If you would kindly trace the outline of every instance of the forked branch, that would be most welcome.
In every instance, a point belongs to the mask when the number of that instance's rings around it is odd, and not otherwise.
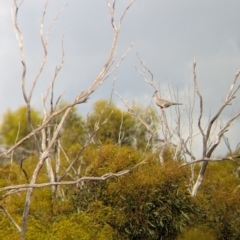
[[[196,62],[194,57],[193,70],[193,77],[194,81],[195,89],[199,97],[200,105],[200,114],[198,120],[198,126],[202,135],[203,151],[202,158],[192,161],[188,163],[184,164],[184,166],[195,163],[202,162],[202,165],[198,175],[198,177],[193,187],[191,192],[192,196],[196,196],[199,188],[201,186],[208,163],[212,161],[233,160],[233,158],[212,158],[211,156],[214,150],[218,147],[225,132],[227,132],[229,128],[233,121],[237,119],[240,115],[240,110],[231,118],[227,122],[220,130],[216,135],[215,140],[211,147],[208,148],[207,144],[209,143],[213,125],[216,124],[216,121],[220,116],[223,111],[230,103],[235,97],[235,94],[239,91],[240,85],[235,88],[237,80],[240,74],[240,71],[237,72],[234,79],[232,85],[231,83],[230,89],[223,104],[221,105],[219,109],[207,125],[206,134],[201,126],[201,121],[203,113],[203,99],[201,95],[197,84],[196,77]]]

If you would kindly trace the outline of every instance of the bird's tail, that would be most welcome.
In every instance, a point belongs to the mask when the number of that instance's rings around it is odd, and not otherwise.
[[[184,105],[181,103],[173,103],[173,105]]]

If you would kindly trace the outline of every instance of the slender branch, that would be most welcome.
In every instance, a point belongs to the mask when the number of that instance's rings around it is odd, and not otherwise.
[[[141,123],[141,124],[145,126],[145,127],[152,137],[153,137],[154,133],[156,132],[152,130],[150,125],[146,123],[134,109],[135,108],[132,108],[126,100],[124,100],[115,90],[116,95],[120,98],[128,109],[129,113],[137,118]]]
[[[112,114],[112,111],[107,118],[100,124],[100,118],[99,120],[95,125],[94,130],[91,134],[87,140],[84,145],[78,153],[74,160],[71,163],[60,178],[59,177],[59,181],[62,181],[63,179],[67,174],[73,166],[75,163],[79,158],[88,145],[91,143],[92,139],[95,135],[98,130],[99,130],[101,126],[107,123],[109,119]]]
[[[19,233],[22,231],[20,227],[14,220],[5,208],[1,205],[0,206],[0,207],[9,219],[17,230],[18,230]]]
[[[15,33],[16,37],[19,47],[21,59],[22,67],[22,80],[21,78],[22,84],[22,91],[25,102],[28,103],[28,99],[25,88],[26,67],[26,63],[24,51],[23,35],[18,26],[18,22],[17,21],[19,8],[23,2],[23,0],[18,6],[17,4],[17,0],[14,0],[13,2],[11,11],[12,15],[12,19]]]
[[[115,58],[116,46],[121,25],[126,13],[129,9],[135,0],[131,1],[124,10],[117,24],[114,17],[115,11],[115,6],[116,0],[111,4],[107,0],[107,4],[110,10],[110,16],[114,34],[108,57],[101,71],[92,83],[90,83],[88,89],[82,92],[78,93],[72,102],[66,106],[58,110],[57,110],[52,107],[49,114],[45,105],[47,97],[50,91],[52,93],[50,98],[51,106],[53,106],[53,87],[57,76],[64,62],[64,50],[63,53],[62,61],[56,69],[53,77],[47,89],[46,93],[42,98],[44,117],[42,125],[34,129],[32,125],[31,116],[31,106],[30,104],[36,84],[42,72],[46,62],[48,51],[48,39],[51,28],[58,18],[66,6],[59,11],[57,17],[53,19],[53,23],[51,24],[45,37],[43,32],[45,16],[49,0],[46,0],[42,16],[40,28],[40,35],[43,51],[43,57],[38,71],[32,83],[28,97],[25,89],[26,79],[26,63],[23,48],[23,36],[18,26],[17,18],[20,5],[21,6],[22,2],[17,6],[17,0],[13,0],[12,11],[14,29],[19,46],[21,56],[22,68],[22,90],[24,99],[27,105],[28,122],[31,133],[21,139],[8,149],[0,154],[0,157],[5,157],[21,144],[30,138],[34,137],[39,156],[39,160],[35,168],[31,177],[29,186],[27,190],[22,220],[21,239],[25,239],[31,201],[31,198],[38,175],[44,163],[49,160],[52,150],[58,140],[59,134],[64,123],[72,108],[77,104],[85,103],[89,97],[119,66],[132,46],[132,44],[117,64],[112,68]],[[60,121],[53,131],[50,131],[50,123],[52,119],[62,113],[63,115]],[[101,124],[97,123],[93,132],[88,141],[86,142],[85,147],[91,141],[94,134],[101,125],[106,123],[108,119],[105,119]],[[70,164],[63,175],[59,178],[62,180],[72,167],[77,158],[70,163]],[[36,136],[42,130],[42,149],[38,144]],[[112,174],[112,173],[102,176],[103,179],[113,176],[118,176],[124,173],[120,173]],[[50,180],[50,186],[56,186],[55,181]],[[84,148],[78,153],[81,154]]]
[[[74,185],[83,181],[103,181],[107,179],[115,177],[119,177],[131,172],[132,171],[142,165],[146,163],[149,159],[150,158],[145,158],[140,162],[132,167],[128,169],[114,173],[107,173],[99,177],[87,176],[82,177],[77,179],[73,181],[62,181],[54,182],[50,183],[50,182],[45,183],[23,184],[12,186],[8,186],[0,189],[0,192],[16,190],[27,190],[33,188],[39,188],[55,186],[60,185]]]
[[[202,117],[203,113],[203,99],[198,87],[197,81],[196,68],[196,59],[194,56],[193,69],[193,76],[195,91],[196,91],[199,98],[200,110],[199,118],[198,119],[198,127],[201,133],[203,140],[202,139],[203,145],[203,156],[205,156],[206,155],[207,143],[206,137],[202,127],[201,124]]]
[[[207,157],[205,158],[197,159],[193,161],[189,162],[187,162],[181,165],[180,167],[184,167],[190,165],[202,162],[215,162],[224,161],[229,160],[227,161],[232,161],[236,162],[236,159],[240,158],[240,155],[237,155],[229,157],[217,158],[212,158],[214,157],[208,158]]]
[[[226,98],[225,102],[229,101],[227,100],[229,99],[236,94],[240,87],[240,85],[238,85],[238,86],[234,92],[233,91],[234,88],[236,84],[236,82],[238,79],[240,75],[240,70],[236,72],[235,77],[232,84],[231,84],[229,92]]]
[[[216,137],[215,143],[213,145],[209,150],[207,153],[207,157],[210,157],[212,153],[216,148],[219,144],[224,133],[228,131],[228,129],[233,121],[240,116],[240,112],[238,113],[228,121],[224,127],[220,130]]]

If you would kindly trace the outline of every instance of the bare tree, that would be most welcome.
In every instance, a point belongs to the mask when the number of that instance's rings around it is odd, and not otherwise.
[[[45,15],[50,0],[46,0],[42,16],[40,27],[40,36],[43,52],[41,63],[28,91],[26,87],[26,74],[28,66],[26,62],[24,39],[23,35],[19,26],[18,17],[19,12],[24,1],[13,0],[12,9],[12,17],[14,29],[19,48],[22,67],[21,83],[22,87],[22,93],[27,109],[27,113],[28,125],[31,132],[23,138],[19,140],[17,135],[15,144],[6,150],[0,153],[0,157],[11,157],[13,153],[21,144],[30,139],[34,142],[38,157],[38,161],[31,176],[27,175],[30,183],[8,186],[0,189],[3,194],[2,198],[22,192],[26,192],[25,202],[24,204],[21,227],[17,223],[4,206],[0,206],[3,211],[15,227],[19,232],[22,240],[26,239],[26,234],[32,195],[36,188],[50,187],[54,198],[60,186],[81,184],[85,181],[102,181],[112,177],[117,177],[128,173],[145,162],[147,158],[130,169],[126,169],[122,171],[114,173],[107,173],[99,177],[80,176],[79,172],[82,165],[76,170],[73,165],[79,160],[86,147],[93,141],[95,135],[102,125],[107,123],[111,114],[104,119],[96,121],[94,128],[91,133],[87,132],[87,139],[85,143],[78,152],[75,158],[72,160],[64,150],[59,139],[62,127],[74,106],[85,103],[91,96],[105,81],[110,76],[116,71],[125,57],[131,46],[122,57],[119,62],[115,63],[116,46],[124,17],[130,7],[131,7],[135,0],[131,0],[124,10],[118,21],[115,18],[115,8],[116,0],[111,3],[107,0],[107,4],[110,14],[110,21],[114,33],[108,57],[103,67],[97,76],[84,91],[79,92],[70,103],[61,107],[57,106],[62,96],[58,96],[56,104],[53,103],[54,87],[58,76],[65,62],[64,41],[64,34],[61,41],[62,45],[62,57],[59,64],[56,68],[50,81],[46,88],[41,100],[43,115],[43,120],[40,126],[34,128],[32,122],[31,116],[32,108],[32,99],[35,87],[43,71],[48,55],[48,51],[49,35],[53,26],[66,6],[61,9],[48,29],[46,34],[44,34],[45,22]],[[203,113],[203,98],[197,85],[196,62],[194,58],[193,69],[193,79],[195,92],[193,101],[189,99],[189,105],[186,111],[182,110],[178,107],[174,107],[175,111],[173,124],[171,124],[164,111],[158,111],[160,122],[159,126],[155,126],[150,122],[146,122],[131,105],[117,93],[118,97],[122,100],[128,109],[130,114],[136,117],[141,124],[146,128],[149,134],[146,144],[146,149],[152,140],[157,147],[153,149],[153,153],[159,152],[159,162],[164,165],[164,153],[169,149],[173,149],[171,152],[174,159],[177,159],[180,154],[186,161],[183,166],[191,166],[190,189],[192,196],[196,196],[200,186],[201,186],[208,163],[213,161],[234,160],[240,156],[221,158],[215,158],[211,155],[217,147],[234,120],[240,116],[240,111],[223,123],[212,141],[214,133],[213,129],[217,125],[217,121],[225,108],[230,104],[235,97],[240,87],[237,83],[240,73],[238,70],[225,100],[205,128],[202,123]],[[154,83],[152,72],[146,66],[139,58],[143,70],[136,70],[142,76],[144,80],[155,92],[157,89]],[[197,160],[194,153],[193,142],[196,136],[201,136],[203,149],[201,158]],[[199,98],[200,111],[197,123],[198,129],[198,133],[194,134],[194,118],[193,113],[195,98],[196,94]],[[45,163],[48,178],[48,182],[42,183],[37,183],[40,171]],[[184,113],[188,114],[187,115],[189,129],[187,138],[183,134],[183,128],[182,119]],[[55,155],[56,149],[63,152],[65,158],[68,163],[67,168],[60,172],[62,166],[58,151]],[[197,179],[195,179],[194,163],[202,163]],[[120,146],[123,137],[122,124],[119,128],[118,142]],[[175,101],[178,102],[178,95],[173,92],[172,95]],[[52,121],[61,115],[59,122]],[[146,77],[146,73],[150,75],[150,80]],[[54,154],[55,164],[51,160]],[[70,176],[70,180],[66,181],[66,176]],[[157,137],[159,132],[161,138]]]
[[[21,80],[23,97],[27,107],[28,126],[31,132],[22,139],[16,141],[16,143],[4,152],[0,153],[0,157],[8,157],[18,147],[24,142],[29,139],[33,140],[38,153],[38,161],[34,169],[32,176],[29,176],[30,180],[29,184],[8,187],[0,189],[0,191],[6,192],[3,198],[21,191],[26,191],[26,195],[22,219],[22,227],[18,226],[5,208],[1,207],[14,225],[20,233],[22,240],[26,238],[26,234],[32,194],[35,188],[50,186],[52,189],[53,198],[56,191],[56,187],[60,185],[77,184],[80,182],[88,180],[103,180],[115,176],[126,174],[129,170],[123,171],[119,173],[106,173],[104,176],[96,178],[92,177],[79,178],[69,182],[64,181],[65,176],[73,169],[73,165],[80,156],[86,147],[92,140],[94,135],[102,125],[96,123],[94,130],[89,136],[86,142],[79,152],[75,159],[69,159],[69,165],[62,175],[59,175],[60,162],[56,159],[56,166],[54,167],[51,160],[55,147],[59,143],[58,139],[60,132],[67,117],[74,106],[85,103],[90,96],[99,88],[109,76],[115,72],[125,57],[130,48],[126,52],[122,57],[119,62],[115,63],[116,46],[124,17],[130,7],[131,7],[135,0],[131,0],[124,10],[119,20],[115,20],[115,8],[116,0],[111,3],[107,0],[107,4],[110,14],[110,19],[114,34],[111,45],[109,55],[103,67],[96,78],[90,83],[87,89],[77,94],[74,98],[71,103],[59,108],[56,107],[61,97],[59,96],[56,105],[53,104],[53,98],[54,86],[59,73],[63,66],[65,61],[64,44],[64,37],[62,40],[62,58],[55,70],[53,76],[42,97],[42,105],[44,117],[41,125],[36,128],[33,127],[31,117],[33,92],[45,66],[46,60],[48,56],[48,47],[49,37],[53,24],[57,21],[59,16],[66,6],[64,6],[53,20],[46,34],[44,36],[45,20],[45,16],[49,2],[49,0],[46,0],[45,6],[42,14],[42,18],[40,26],[40,36],[43,52],[43,56],[37,73],[32,82],[29,92],[27,92],[26,85],[26,73],[28,66],[26,62],[24,38],[18,23],[18,15],[24,1],[18,2],[17,0],[13,0],[12,9],[12,17],[14,29],[20,52],[22,68],[22,73]],[[46,165],[48,179],[49,183],[36,184],[39,173],[44,164]],[[53,119],[61,114],[61,118],[59,122],[53,124]],[[37,134],[41,134],[41,138],[37,138]],[[105,122],[109,119],[105,119]]]
[[[236,96],[239,90],[240,86],[236,84],[240,74],[240,71],[237,72],[226,97],[225,100],[216,112],[214,116],[210,120],[205,130],[202,124],[203,110],[203,98],[200,92],[197,82],[196,65],[196,61],[194,57],[193,70],[193,78],[194,82],[195,90],[199,98],[200,111],[198,119],[198,127],[200,131],[202,138],[202,148],[203,146],[202,154],[202,158],[191,162],[193,163],[201,161],[202,165],[197,178],[195,182],[191,191],[191,196],[196,196],[198,190],[202,183],[207,166],[209,161],[218,161],[225,160],[228,158],[211,158],[213,152],[219,145],[224,135],[229,129],[233,121],[237,119],[240,115],[239,109],[235,114],[235,115],[229,118],[226,123],[221,126],[220,129],[215,136],[215,140],[211,139],[211,134],[213,134],[213,128],[217,123],[217,121],[220,117],[224,109],[230,105],[232,101]],[[233,158],[229,158],[230,161]]]
[[[161,144],[159,146],[159,160],[162,165],[164,162],[164,153],[166,149],[170,149],[173,145],[175,158],[179,154],[185,161],[182,166],[191,166],[191,172],[189,188],[192,196],[196,196],[197,193],[202,183],[207,166],[209,162],[223,161],[224,160],[236,161],[239,155],[221,158],[212,157],[213,152],[219,145],[225,134],[229,129],[231,125],[240,115],[240,110],[237,110],[234,115],[229,117],[226,122],[219,125],[219,120],[224,109],[230,106],[232,101],[236,96],[239,91],[240,86],[237,82],[239,78],[240,71],[237,72],[226,97],[222,104],[213,116],[209,120],[206,127],[203,126],[202,120],[204,113],[204,105],[203,107],[204,100],[201,94],[197,82],[196,65],[196,61],[194,57],[193,68],[193,77],[194,89],[189,89],[189,93],[193,93],[193,95],[187,93],[187,103],[184,109],[180,112],[179,107],[175,107],[175,111],[174,116],[170,114],[170,122],[166,116],[165,111],[161,111],[161,115],[159,115],[160,121],[163,124],[159,126],[160,138],[163,136]],[[137,70],[139,74],[143,77],[144,81],[153,88],[154,93],[157,89],[154,82],[152,72],[148,69],[143,61],[139,59],[143,70]],[[201,137],[202,156],[200,159],[196,159],[196,151],[193,146],[194,141],[198,141],[199,137]],[[199,99],[199,116],[197,120],[197,126],[195,126],[196,121],[195,120],[194,113],[196,98],[196,94]],[[201,163],[201,168],[196,179],[195,177],[196,173],[194,167],[196,163]],[[178,101],[178,96],[169,87],[169,93],[173,96],[175,101]],[[182,119],[188,122],[188,131],[184,131],[184,124]],[[174,125],[170,125],[171,118],[175,118]],[[148,72],[150,75],[150,80],[145,76]],[[147,130],[150,126],[146,126]],[[188,132],[188,134],[184,134],[184,132]],[[198,127],[198,132],[195,131]],[[229,145],[227,149],[230,149]]]
[[[139,119],[146,128],[150,133],[151,139],[153,139],[156,147],[153,152],[158,152],[159,162],[164,165],[164,155],[166,152],[166,150],[170,150],[170,152],[172,155],[173,159],[177,159],[177,157],[180,147],[180,142],[178,141],[174,141],[175,135],[180,134],[180,121],[182,113],[179,109],[180,108],[175,108],[177,117],[174,126],[170,126],[168,121],[167,118],[164,108],[158,108],[158,105],[156,110],[160,120],[160,122],[159,126],[154,126],[154,127],[144,122]],[[153,88],[153,93],[156,93],[158,91],[156,86],[155,86],[153,73],[149,70],[144,62],[138,57],[138,58],[142,67],[142,71],[137,68],[136,67],[137,72],[141,75],[144,81],[152,88]],[[156,132],[160,133],[160,139],[158,136],[157,140],[154,136],[156,136]],[[177,96],[173,94],[176,101],[178,101],[178,96]],[[146,76],[150,76],[150,79]],[[162,134],[163,137],[161,137]]]

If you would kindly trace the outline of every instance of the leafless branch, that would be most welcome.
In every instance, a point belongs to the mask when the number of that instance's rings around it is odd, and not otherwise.
[[[110,178],[122,176],[132,171],[142,165],[146,163],[149,159],[150,158],[145,158],[140,162],[132,167],[128,169],[114,173],[107,173],[99,177],[85,176],[73,181],[60,181],[51,183],[49,182],[45,183],[41,183],[37,184],[36,183],[32,184],[19,184],[21,185],[8,186],[0,189],[0,192],[11,191],[16,191],[21,190],[26,191],[27,189],[36,188],[41,188],[54,186],[63,185],[74,185],[83,181],[103,181]]]
[[[21,231],[20,225],[19,227],[18,225],[14,220],[9,213],[4,207],[5,206],[0,205],[0,207],[9,219],[17,230],[18,230],[19,234]]]
[[[180,167],[184,167],[190,165],[202,162],[212,162],[227,161],[225,160],[237,162],[236,159],[239,158],[240,158],[240,155],[236,155],[234,156],[229,157],[217,158],[212,158],[214,157],[209,158],[205,157],[207,158],[197,159],[196,160],[189,162],[187,162],[181,165]]]
[[[27,192],[23,214],[23,219],[21,233],[21,240],[25,239],[26,230],[28,219],[28,215],[33,191],[36,180],[40,170],[45,162],[48,169],[50,184],[51,186],[55,186],[55,181],[50,160],[51,153],[57,142],[60,131],[64,123],[72,108],[77,104],[85,103],[92,93],[117,69],[126,56],[132,45],[130,47],[122,57],[118,63],[114,66],[116,46],[121,25],[125,15],[135,0],[132,0],[126,7],[117,23],[115,19],[115,5],[116,1],[114,0],[111,5],[108,0],[107,2],[110,12],[111,23],[114,31],[114,35],[110,49],[109,55],[102,69],[96,78],[85,91],[78,93],[71,103],[57,110],[53,108],[53,87],[59,72],[64,64],[65,59],[64,55],[63,40],[62,41],[62,61],[56,68],[52,79],[47,89],[46,93],[42,98],[44,117],[42,125],[34,129],[32,125],[31,116],[31,100],[35,86],[43,70],[47,59],[49,35],[53,25],[57,21],[62,11],[66,8],[67,4],[61,9],[53,20],[45,36],[44,35],[44,22],[49,0],[46,0],[42,16],[40,27],[40,37],[43,49],[43,57],[38,71],[32,83],[29,94],[27,94],[25,86],[26,84],[26,70],[27,68],[24,51],[23,35],[18,26],[18,16],[19,8],[23,2],[17,5],[17,0],[13,0],[12,9],[12,15],[14,28],[21,56],[22,70],[22,75],[21,79],[22,83],[22,93],[27,106],[28,122],[31,133],[18,141],[8,149],[0,154],[0,157],[4,156],[5,157],[17,148],[20,144],[33,137],[39,154],[39,160],[33,172]],[[96,123],[94,130],[82,149],[79,153],[80,154],[89,143],[96,132],[100,127],[108,121],[106,118],[102,123]],[[52,119],[60,114],[62,114],[60,121],[55,127],[50,126]],[[70,164],[63,175],[58,179],[62,180],[70,170],[77,158],[70,163]],[[46,106],[46,100],[49,95],[51,89],[50,103],[51,107],[51,111],[49,113]],[[42,133],[42,142],[40,148],[36,135],[41,131]]]
[[[91,143],[92,139],[95,135],[98,130],[99,130],[101,126],[107,123],[112,113],[112,111],[105,120],[104,120],[101,124],[99,119],[98,122],[95,123],[95,125],[94,129],[88,139],[75,158],[69,165],[67,169],[65,170],[64,174],[60,177],[58,181],[62,181],[62,180],[67,174],[73,166],[75,163],[79,158],[87,146]]]
[[[198,190],[202,183],[207,166],[213,152],[216,149],[220,142],[225,132],[227,132],[232,122],[240,116],[240,112],[236,113],[234,117],[230,118],[225,125],[225,126],[220,129],[215,138],[215,142],[209,146],[208,145],[212,131],[213,124],[216,124],[217,119],[218,119],[225,107],[229,105],[231,101],[235,98],[235,95],[239,89],[239,86],[234,90],[237,80],[240,74],[240,71],[237,72],[235,76],[234,80],[231,86],[224,103],[221,105],[219,109],[213,117],[212,117],[207,126],[206,133],[204,133],[204,131],[202,127],[201,126],[201,122],[203,111],[203,103],[202,97],[199,91],[196,79],[196,62],[194,57],[193,70],[193,71],[195,90],[199,96],[200,102],[200,115],[198,121],[198,126],[202,135],[203,151],[203,157],[199,160],[195,160],[190,163],[190,164],[198,162],[202,162],[202,165],[198,175],[198,177],[193,187],[192,192],[191,191],[192,196],[196,196]],[[214,161],[218,161],[215,158]]]
[[[198,126],[203,138],[203,154],[205,154],[206,150],[206,137],[203,129],[201,123],[201,121],[203,113],[203,99],[198,87],[197,81],[196,68],[196,57],[194,57],[193,68],[193,78],[194,82],[195,90],[199,98],[200,110],[200,112],[198,120]]]
[[[212,152],[214,151],[219,144],[223,135],[224,135],[224,133],[228,131],[228,129],[233,121],[240,116],[240,112],[238,113],[228,121],[224,127],[220,130],[216,137],[215,141],[213,145],[209,150],[207,154],[207,156],[211,156]]]
[[[146,128],[149,133],[150,133],[151,137],[153,137],[155,132],[155,131],[152,130],[150,125],[146,123],[134,109],[134,108],[130,106],[130,104],[125,100],[115,91],[116,95],[121,99],[127,108],[129,113],[137,118]]]

